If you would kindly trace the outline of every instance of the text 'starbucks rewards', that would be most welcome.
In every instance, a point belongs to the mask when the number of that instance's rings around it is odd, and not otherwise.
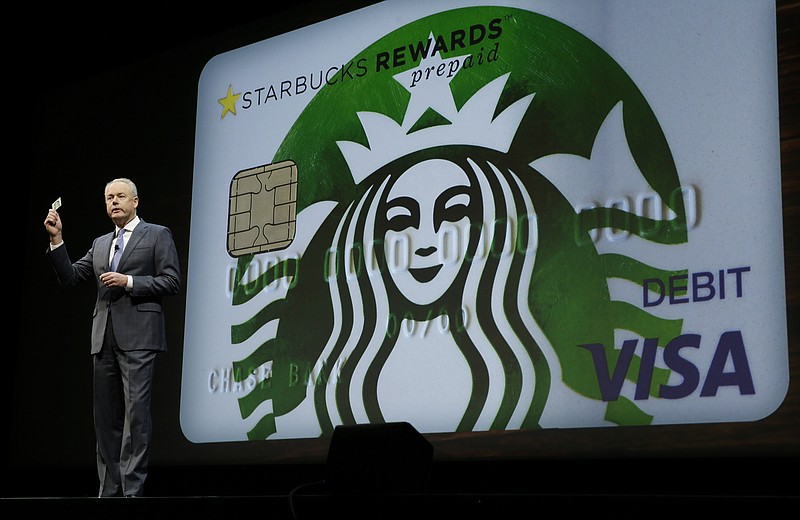
[[[406,421],[422,433],[756,421],[779,408],[789,382],[783,262],[774,2],[481,1],[387,1],[212,58],[199,81],[181,404],[181,428],[193,443],[329,436],[337,425]]]

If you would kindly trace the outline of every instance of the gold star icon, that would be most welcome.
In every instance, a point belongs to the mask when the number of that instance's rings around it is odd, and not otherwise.
[[[226,97],[221,98],[217,101],[223,106],[223,110],[221,115],[221,119],[225,119],[224,118],[228,112],[233,113],[231,114],[236,115],[236,109],[235,102],[239,99],[241,95],[240,93],[234,94],[232,89],[232,85],[229,86]]]

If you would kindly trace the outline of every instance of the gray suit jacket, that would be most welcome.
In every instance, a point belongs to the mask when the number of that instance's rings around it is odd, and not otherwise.
[[[97,287],[97,299],[93,315],[91,339],[91,353],[97,353],[101,350],[108,316],[113,313],[113,324],[116,338],[121,350],[166,350],[166,333],[162,302],[162,296],[176,294],[180,288],[180,274],[179,259],[170,229],[163,226],[147,223],[142,219],[128,239],[117,271],[133,277],[133,287],[131,291],[121,288],[106,288],[99,280],[99,275],[109,270],[109,258],[114,239],[114,232],[95,238],[90,250],[80,259],[72,264],[65,244],[53,250],[47,249],[47,256],[53,266],[59,283],[64,286],[72,286],[93,278]]]

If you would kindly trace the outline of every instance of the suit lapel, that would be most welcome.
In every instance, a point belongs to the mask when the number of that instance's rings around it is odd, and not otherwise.
[[[141,218],[139,223],[131,233],[131,235],[128,239],[119,262],[118,269],[124,265],[130,253],[137,245],[146,234],[148,226]],[[110,248],[109,253],[110,255]]]
[[[102,237],[99,246],[99,251],[105,251],[104,264],[106,271],[110,270],[110,263],[112,254],[112,250],[114,241],[114,232],[112,232],[107,235]]]

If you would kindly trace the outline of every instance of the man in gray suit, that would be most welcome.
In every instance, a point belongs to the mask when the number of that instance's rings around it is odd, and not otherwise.
[[[109,182],[104,190],[107,213],[115,225],[115,231],[96,238],[88,252],[73,264],[62,238],[62,223],[56,209],[50,209],[44,223],[51,240],[47,255],[62,286],[71,286],[93,279],[97,285],[97,300],[93,315],[92,334],[94,423],[97,442],[97,463],[100,486],[99,496],[142,496],[147,473],[152,432],[151,425],[151,390],[156,354],[166,350],[166,336],[162,297],[175,294],[180,290],[180,271],[178,255],[170,229],[146,222],[137,216],[138,198],[137,188],[130,179],[118,178]]]

